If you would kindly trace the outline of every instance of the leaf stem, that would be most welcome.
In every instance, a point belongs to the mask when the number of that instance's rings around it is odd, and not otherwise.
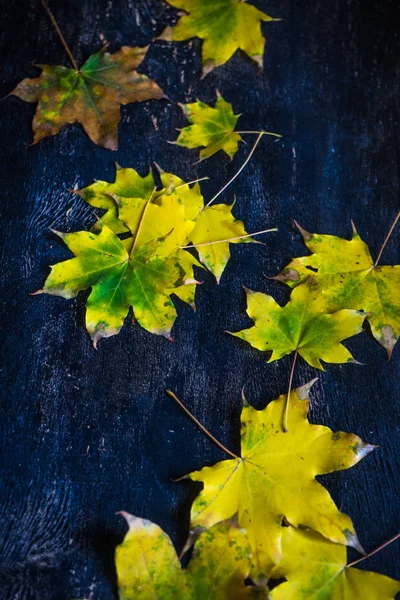
[[[250,130],[244,131],[236,131],[236,130],[233,132],[240,134],[258,134],[261,132],[259,131],[254,131]],[[263,131],[263,134],[273,136],[278,138],[282,138],[282,135],[271,132]]]
[[[167,389],[166,393],[175,400],[178,404],[196,424],[215,444],[221,449],[233,458],[240,460],[240,457],[233,453],[220,442],[203,426],[185,406],[172,391]]]
[[[194,184],[201,181],[207,180],[210,178],[206,176],[204,177],[187,182],[180,185],[174,188],[176,190],[189,185]]]
[[[241,172],[246,166],[250,160],[252,156],[262,137],[266,133],[262,130],[258,135],[258,136],[249,154],[246,159],[242,165],[232,178],[220,189],[204,207],[205,208],[211,205],[214,201],[220,194],[224,192],[227,187],[236,179]]]
[[[40,0],[42,5],[48,14],[57,32],[67,54],[75,70],[79,71],[78,66],[66,41],[63,35],[53,14],[49,8],[47,4],[46,0]]]
[[[294,371],[296,363],[298,353],[297,349],[294,354],[290,375],[288,389],[285,406],[283,418],[283,424],[282,424],[284,432],[288,432],[288,416],[290,401],[290,397],[293,379]]]
[[[150,203],[153,197],[156,190],[155,186],[145,205],[143,209],[137,229],[134,238],[131,251],[130,252],[130,256],[132,256],[135,250],[140,231],[143,223],[148,206]]]
[[[398,539],[400,538],[400,533],[399,533],[384,543],[374,550],[358,559],[346,565],[346,568],[351,567],[368,558],[372,556],[377,553],[390,544],[394,542]]]
[[[380,250],[377,258],[374,265],[376,267],[378,264],[384,249],[387,244],[392,233],[400,217],[400,211],[399,211],[387,235],[384,241]]]
[[[222,243],[226,242],[230,242],[251,237],[254,236],[259,235],[270,232],[275,232],[279,230],[276,227],[271,229],[263,230],[257,232],[226,239],[209,242],[196,244],[191,244],[184,246],[180,246],[180,249],[196,248],[199,247]]]

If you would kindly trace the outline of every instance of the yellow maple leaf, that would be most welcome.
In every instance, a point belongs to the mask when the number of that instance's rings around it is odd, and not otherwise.
[[[167,0],[169,4],[186,12],[174,27],[167,28],[160,38],[175,41],[182,41],[194,37],[198,37],[204,40],[202,49],[203,75],[228,61],[235,52],[240,49],[261,66],[265,42],[261,29],[261,23],[276,20],[252,5],[239,0]]]
[[[220,150],[223,150],[231,159],[238,150],[238,145],[242,138],[240,134],[234,131],[238,119],[240,115],[235,115],[232,109],[232,105],[223,99],[221,95],[217,93],[217,99],[214,108],[204,103],[199,101],[180,106],[191,125],[181,129],[178,137],[175,143],[180,146],[191,148],[197,148],[203,146],[203,148],[200,152],[200,161],[208,158]]]
[[[272,567],[281,560],[282,519],[295,526],[312,528],[335,542],[360,548],[350,517],[340,512],[336,507],[327,490],[316,480],[315,476],[352,467],[375,447],[364,443],[357,435],[340,432],[333,432],[326,426],[309,424],[307,417],[309,406],[308,392],[313,382],[292,392],[290,397],[289,432],[285,434],[280,427],[286,401],[285,395],[270,403],[261,412],[245,404],[241,417],[241,457],[222,461],[188,475],[192,480],[203,482],[204,487],[194,502],[191,513],[191,524],[211,527],[218,522],[237,515],[239,525],[246,529],[253,552],[254,569],[251,576],[259,580],[269,577]]]

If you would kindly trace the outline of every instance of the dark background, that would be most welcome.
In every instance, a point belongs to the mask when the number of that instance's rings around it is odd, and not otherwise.
[[[64,127],[59,134],[30,147],[34,107],[13,97],[0,101],[0,168],[2,272],[1,310],[3,374],[0,429],[0,597],[7,599],[68,600],[75,598],[110,600],[116,597],[115,547],[122,539],[126,527],[116,511],[123,509],[161,524],[180,549],[187,533],[190,503],[198,489],[194,483],[170,480],[226,456],[205,437],[163,391],[172,387],[191,410],[223,443],[238,452],[242,385],[251,403],[261,408],[287,389],[291,357],[268,365],[262,353],[222,332],[248,326],[242,285],[269,293],[283,303],[289,296],[288,288],[263,277],[277,273],[293,256],[305,253],[292,219],[309,230],[350,237],[352,218],[375,258],[399,207],[399,7],[396,1],[341,0],[308,2],[304,0],[260,0],[254,4],[283,22],[262,25],[267,39],[263,73],[241,52],[201,81],[200,40],[176,44],[159,41],[152,44],[142,69],[163,87],[171,101],[154,101],[122,107],[118,151],[111,152],[95,146],[78,125]],[[197,152],[166,144],[186,122],[177,103],[197,99],[213,102],[217,88],[240,114],[240,129],[269,129],[284,135],[280,143],[265,137],[248,167],[223,196],[226,202],[237,196],[235,211],[250,232],[277,225],[279,232],[264,237],[265,246],[247,245],[232,247],[232,258],[219,286],[204,272],[197,294],[197,313],[179,301],[173,344],[128,322],[118,336],[102,341],[95,352],[84,328],[84,294],[71,301],[49,296],[28,296],[42,286],[52,264],[70,255],[49,230],[78,231],[94,223],[94,211],[66,189],[114,178],[114,162],[138,169],[143,176],[153,161],[188,180],[208,174],[211,180],[201,185],[208,200],[239,167],[251,147],[243,144],[232,162],[222,153],[196,166]],[[398,384],[400,347],[398,343],[391,362],[367,330],[346,344],[364,365],[327,366],[327,372],[319,374],[301,360],[295,374],[295,386],[320,376],[312,392],[311,421],[358,434],[379,448],[353,469],[322,478],[340,508],[352,516],[362,544],[369,551],[399,532],[400,418]],[[49,3],[79,64],[108,40],[111,52],[126,45],[145,45],[176,19],[176,11],[157,0],[54,0]],[[1,86],[3,97],[24,77],[37,75],[34,63],[69,64],[53,26],[38,0],[2,1]],[[400,578],[400,546],[397,542],[359,566]],[[382,265],[399,262],[399,225],[382,255]]]

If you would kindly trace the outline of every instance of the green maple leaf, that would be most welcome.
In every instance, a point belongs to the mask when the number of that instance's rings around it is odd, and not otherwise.
[[[166,29],[161,37],[173,41],[183,41],[194,37],[198,37],[204,40],[202,50],[203,75],[228,61],[235,52],[240,49],[261,66],[265,42],[261,29],[261,22],[276,20],[259,10],[255,7],[240,0],[167,0],[169,4],[179,9],[184,10],[187,14],[181,17],[174,27]]]
[[[237,243],[251,241],[244,229],[243,223],[233,217],[230,206],[224,204],[205,206],[198,182],[192,188],[178,177],[168,173],[161,173],[162,188],[157,190],[152,173],[142,178],[134,169],[118,169],[115,183],[100,181],[77,192],[87,203],[106,211],[92,230],[60,235],[75,257],[54,265],[40,292],[70,298],[74,297],[82,290],[92,288],[86,304],[86,326],[95,346],[99,339],[118,334],[131,306],[137,322],[148,331],[170,338],[171,330],[177,315],[171,297],[172,293],[193,306],[197,282],[192,268],[203,265],[185,248],[190,240],[199,245],[199,256],[202,263],[219,279],[229,258],[229,238],[245,235]],[[122,240],[117,236],[121,233],[129,233],[130,237]],[[204,250],[208,246],[213,247],[211,251]],[[212,243],[216,236],[219,243]]]
[[[208,158],[220,150],[222,150],[232,158],[237,151],[239,141],[243,140],[239,133],[234,131],[239,115],[234,115],[231,104],[227,102],[218,94],[216,103],[214,108],[201,102],[196,102],[180,106],[191,125],[182,129],[176,142],[177,145],[189,148],[205,147],[200,152],[200,160]]]
[[[132,102],[165,97],[160,87],[145,75],[137,73],[136,69],[141,65],[148,48],[132,48],[124,46],[118,52],[111,54],[101,51],[91,56],[79,70],[61,66],[37,65],[43,72],[38,78],[32,79],[28,78],[19,83],[11,93],[25,101],[38,103],[33,121],[34,143],[47,136],[56,134],[64,124],[80,122],[91,139],[94,143],[115,151],[118,144],[118,133],[117,128],[120,117],[120,106]]]
[[[342,309],[357,309],[365,311],[374,337],[387,351],[390,357],[395,344],[400,335],[400,265],[379,266],[374,263],[367,246],[362,240],[354,228],[351,241],[330,235],[311,234],[299,227],[306,246],[313,253],[309,256],[295,258],[275,279],[283,281],[293,288],[299,285],[311,276],[318,285],[325,312],[332,312]]]
[[[320,360],[330,363],[338,363],[355,362],[350,352],[339,342],[361,332],[365,314],[356,310],[341,310],[328,315],[324,311],[324,305],[314,280],[310,278],[303,285],[299,286],[292,292],[290,300],[283,308],[270,296],[259,292],[247,291],[248,315],[255,322],[253,327],[231,334],[242,339],[261,351],[273,351],[269,362],[277,360],[296,350],[311,366],[323,370]]]

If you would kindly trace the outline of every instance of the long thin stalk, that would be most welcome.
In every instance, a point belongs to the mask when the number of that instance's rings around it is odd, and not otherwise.
[[[254,131],[250,130],[244,131],[236,131],[235,129],[235,133],[242,134],[258,134],[261,132],[259,131]],[[282,135],[271,132],[263,131],[264,135],[268,135],[273,136],[278,138],[282,138]]]
[[[246,159],[242,165],[232,178],[219,190],[205,206],[204,208],[206,208],[212,204],[216,198],[220,196],[225,190],[238,176],[246,166],[250,160],[254,152],[265,132],[261,131],[258,136],[249,154]]]
[[[400,211],[399,211],[387,235],[384,241],[380,250],[377,258],[374,265],[376,267],[378,264],[384,249],[387,244],[392,233],[400,217]]]
[[[139,223],[135,235],[133,242],[132,247],[130,254],[132,255],[134,253],[139,235],[145,216],[148,206],[150,203],[153,197],[156,190],[155,186],[143,209]]]
[[[210,178],[206,176],[207,177],[204,177],[187,182],[180,185],[174,188],[176,190],[181,188],[201,181],[207,180]]]
[[[294,356],[291,369],[290,374],[288,389],[285,406],[283,418],[283,424],[282,422],[283,430],[284,432],[288,432],[288,416],[290,401],[290,397],[292,386],[294,371],[296,363],[298,353],[296,349]]]
[[[166,390],[166,393],[175,400],[178,404],[204,433],[221,449],[233,458],[240,460],[240,457],[233,453],[220,442],[203,426],[185,406],[171,390]]]
[[[77,64],[67,43],[63,35],[53,14],[49,8],[45,0],[40,0],[42,5],[48,14],[57,32],[67,54],[75,70],[80,71]]]
[[[372,556],[377,553],[390,544],[394,542],[398,539],[400,538],[400,533],[399,533],[384,543],[374,550],[358,559],[350,563],[346,566],[346,568],[351,567]]]
[[[191,244],[184,246],[180,246],[180,249],[196,248],[198,247],[207,246],[215,244],[230,242],[251,237],[254,236],[263,234],[269,232],[274,232],[278,231],[276,227],[271,229],[269,229],[247,234],[226,239],[209,242],[196,244]]]

